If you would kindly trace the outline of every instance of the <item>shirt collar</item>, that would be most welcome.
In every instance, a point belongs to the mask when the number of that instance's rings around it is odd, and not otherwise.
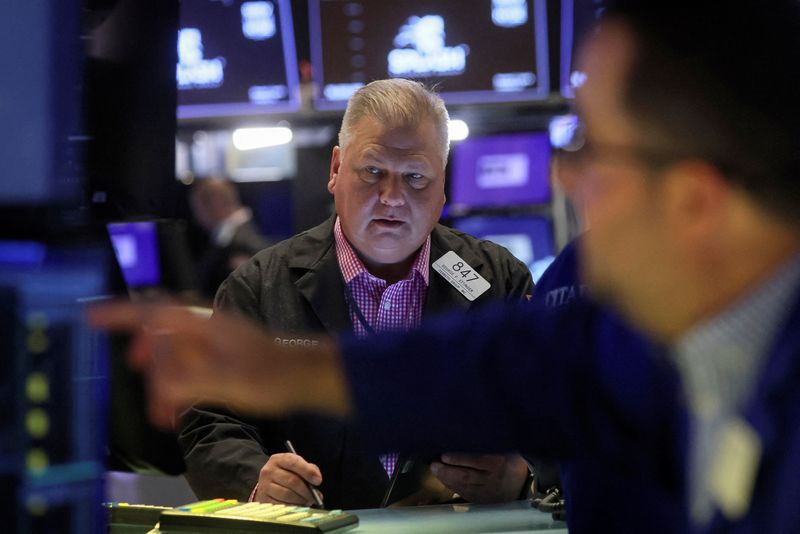
[[[366,268],[345,236],[341,228],[340,218],[337,215],[334,227],[334,234],[336,249],[337,259],[345,281],[348,285],[355,278],[363,273],[369,274]],[[431,239],[430,234],[426,239],[419,251],[406,279],[410,279],[416,271],[422,278],[427,287],[429,284],[429,266]]]
[[[249,221],[252,217],[252,213],[247,207],[241,207],[235,211],[214,228],[211,238],[214,244],[220,247],[227,246],[232,240],[237,228]]]
[[[695,412],[706,415],[710,412],[730,413],[742,407],[752,393],[759,370],[767,356],[770,344],[786,315],[800,285],[800,254],[798,254],[767,281],[722,313],[693,329],[677,341],[672,352],[682,377],[689,402]]]

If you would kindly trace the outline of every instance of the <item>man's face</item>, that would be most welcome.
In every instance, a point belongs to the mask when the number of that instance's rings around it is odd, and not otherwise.
[[[209,205],[208,199],[203,196],[201,192],[194,191],[190,198],[190,205],[194,217],[197,223],[205,230],[212,231],[216,224]]]
[[[645,133],[638,128],[624,108],[623,99],[626,78],[634,47],[633,39],[624,27],[612,23],[601,29],[587,44],[580,57],[582,68],[587,74],[587,82],[577,93],[577,106],[585,127],[586,158],[571,171],[574,176],[567,185],[570,195],[583,210],[590,230],[581,241],[584,277],[594,295],[602,300],[610,301],[629,317],[651,331],[660,329],[651,313],[655,308],[666,305],[665,293],[677,283],[669,237],[663,214],[664,181],[636,155],[646,141]]]
[[[388,127],[370,118],[363,118],[352,130],[346,148],[335,147],[333,151],[328,189],[334,195],[336,209],[345,235],[369,269],[395,265],[408,260],[421,246],[439,219],[445,201],[444,188],[444,166],[441,145],[432,120],[424,120],[416,127]]]

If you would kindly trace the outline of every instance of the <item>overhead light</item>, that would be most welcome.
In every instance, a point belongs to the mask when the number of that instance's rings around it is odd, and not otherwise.
[[[293,134],[290,128],[281,126],[277,127],[249,128],[241,128],[234,131],[232,135],[232,140],[235,148],[242,151],[281,145],[291,142]]]
[[[449,137],[451,142],[457,141],[461,141],[467,138],[469,134],[469,128],[466,122],[458,119],[455,119],[448,122]]]

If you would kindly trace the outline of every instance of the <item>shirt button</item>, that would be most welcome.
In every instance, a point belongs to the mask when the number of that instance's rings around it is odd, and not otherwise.
[[[387,302],[386,301],[383,305],[383,309],[387,310],[391,309],[392,306],[391,303]]]

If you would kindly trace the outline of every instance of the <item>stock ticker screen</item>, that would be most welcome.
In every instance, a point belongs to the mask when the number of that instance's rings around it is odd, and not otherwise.
[[[373,80],[394,77],[414,79],[435,87],[447,103],[462,103],[517,101],[545,98],[549,91],[546,6],[544,0],[485,0],[470,2],[468,7],[462,0],[412,0],[400,2],[379,2],[343,0],[311,0],[309,10],[312,60],[315,78],[320,83],[320,93],[315,106],[324,109],[340,109],[358,88]]]
[[[182,0],[180,10],[180,23],[178,39],[178,63],[176,67],[176,78],[178,90],[178,118],[208,117],[257,113],[296,111],[299,107],[298,76],[293,27],[289,0]]]

